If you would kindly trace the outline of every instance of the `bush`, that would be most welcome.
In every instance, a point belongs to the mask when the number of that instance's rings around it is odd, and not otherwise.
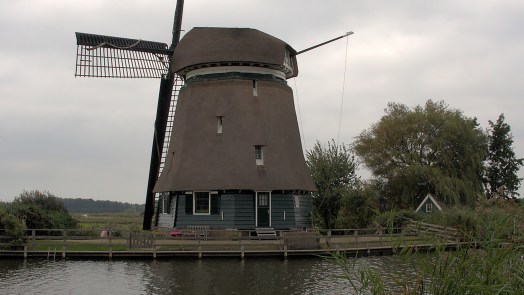
[[[336,228],[363,228],[367,227],[372,223],[377,211],[374,201],[377,197],[376,192],[370,185],[361,185],[351,189],[346,193],[342,195],[341,205],[336,222]]]
[[[77,228],[77,222],[69,213],[58,198],[48,192],[31,191],[29,192],[25,191],[11,203],[4,205],[6,212],[16,217],[30,229],[60,229]]]
[[[475,235],[479,228],[479,224],[480,218],[472,209],[466,208],[451,207],[439,212],[434,212],[430,214],[419,214],[419,218],[423,221],[429,223],[444,226],[457,228],[464,236],[470,236]]]
[[[10,243],[14,245],[18,245],[22,243],[26,228],[24,224],[17,218],[11,214],[0,208],[0,229],[5,229],[5,234],[9,239]]]
[[[378,215],[375,219],[375,226],[379,227],[390,228],[401,228],[404,222],[409,219],[418,220],[421,218],[411,210],[399,210],[401,211],[391,210],[393,211],[384,212]]]

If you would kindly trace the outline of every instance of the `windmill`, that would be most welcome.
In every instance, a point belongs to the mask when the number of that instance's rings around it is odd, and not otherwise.
[[[304,159],[294,105],[293,92],[285,80],[298,75],[297,55],[349,35],[350,33],[298,52],[282,40],[257,30],[244,28],[193,28],[180,40],[183,0],[177,0],[172,43],[169,47],[164,43],[81,33],[77,33],[77,55],[76,76],[132,78],[161,78],[147,191],[143,228],[151,229],[153,217],[155,226],[171,227],[203,226],[212,228],[245,229],[270,228],[285,229],[310,227],[312,220],[311,192],[316,190]]]

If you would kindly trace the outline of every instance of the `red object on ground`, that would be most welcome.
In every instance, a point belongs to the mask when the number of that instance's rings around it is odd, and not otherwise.
[[[177,230],[175,231],[170,232],[170,236],[175,237],[182,236],[182,232]]]

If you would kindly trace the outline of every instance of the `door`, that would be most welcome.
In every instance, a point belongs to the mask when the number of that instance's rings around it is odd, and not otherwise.
[[[270,192],[257,192],[257,227],[267,227],[271,226],[270,213],[270,207],[271,201],[270,196]]]

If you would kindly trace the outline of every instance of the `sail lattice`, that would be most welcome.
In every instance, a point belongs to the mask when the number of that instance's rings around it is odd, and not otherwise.
[[[90,34],[80,33],[77,32],[77,52],[75,76],[86,77],[119,78],[160,78],[168,73],[170,53],[167,44],[158,42]]]

